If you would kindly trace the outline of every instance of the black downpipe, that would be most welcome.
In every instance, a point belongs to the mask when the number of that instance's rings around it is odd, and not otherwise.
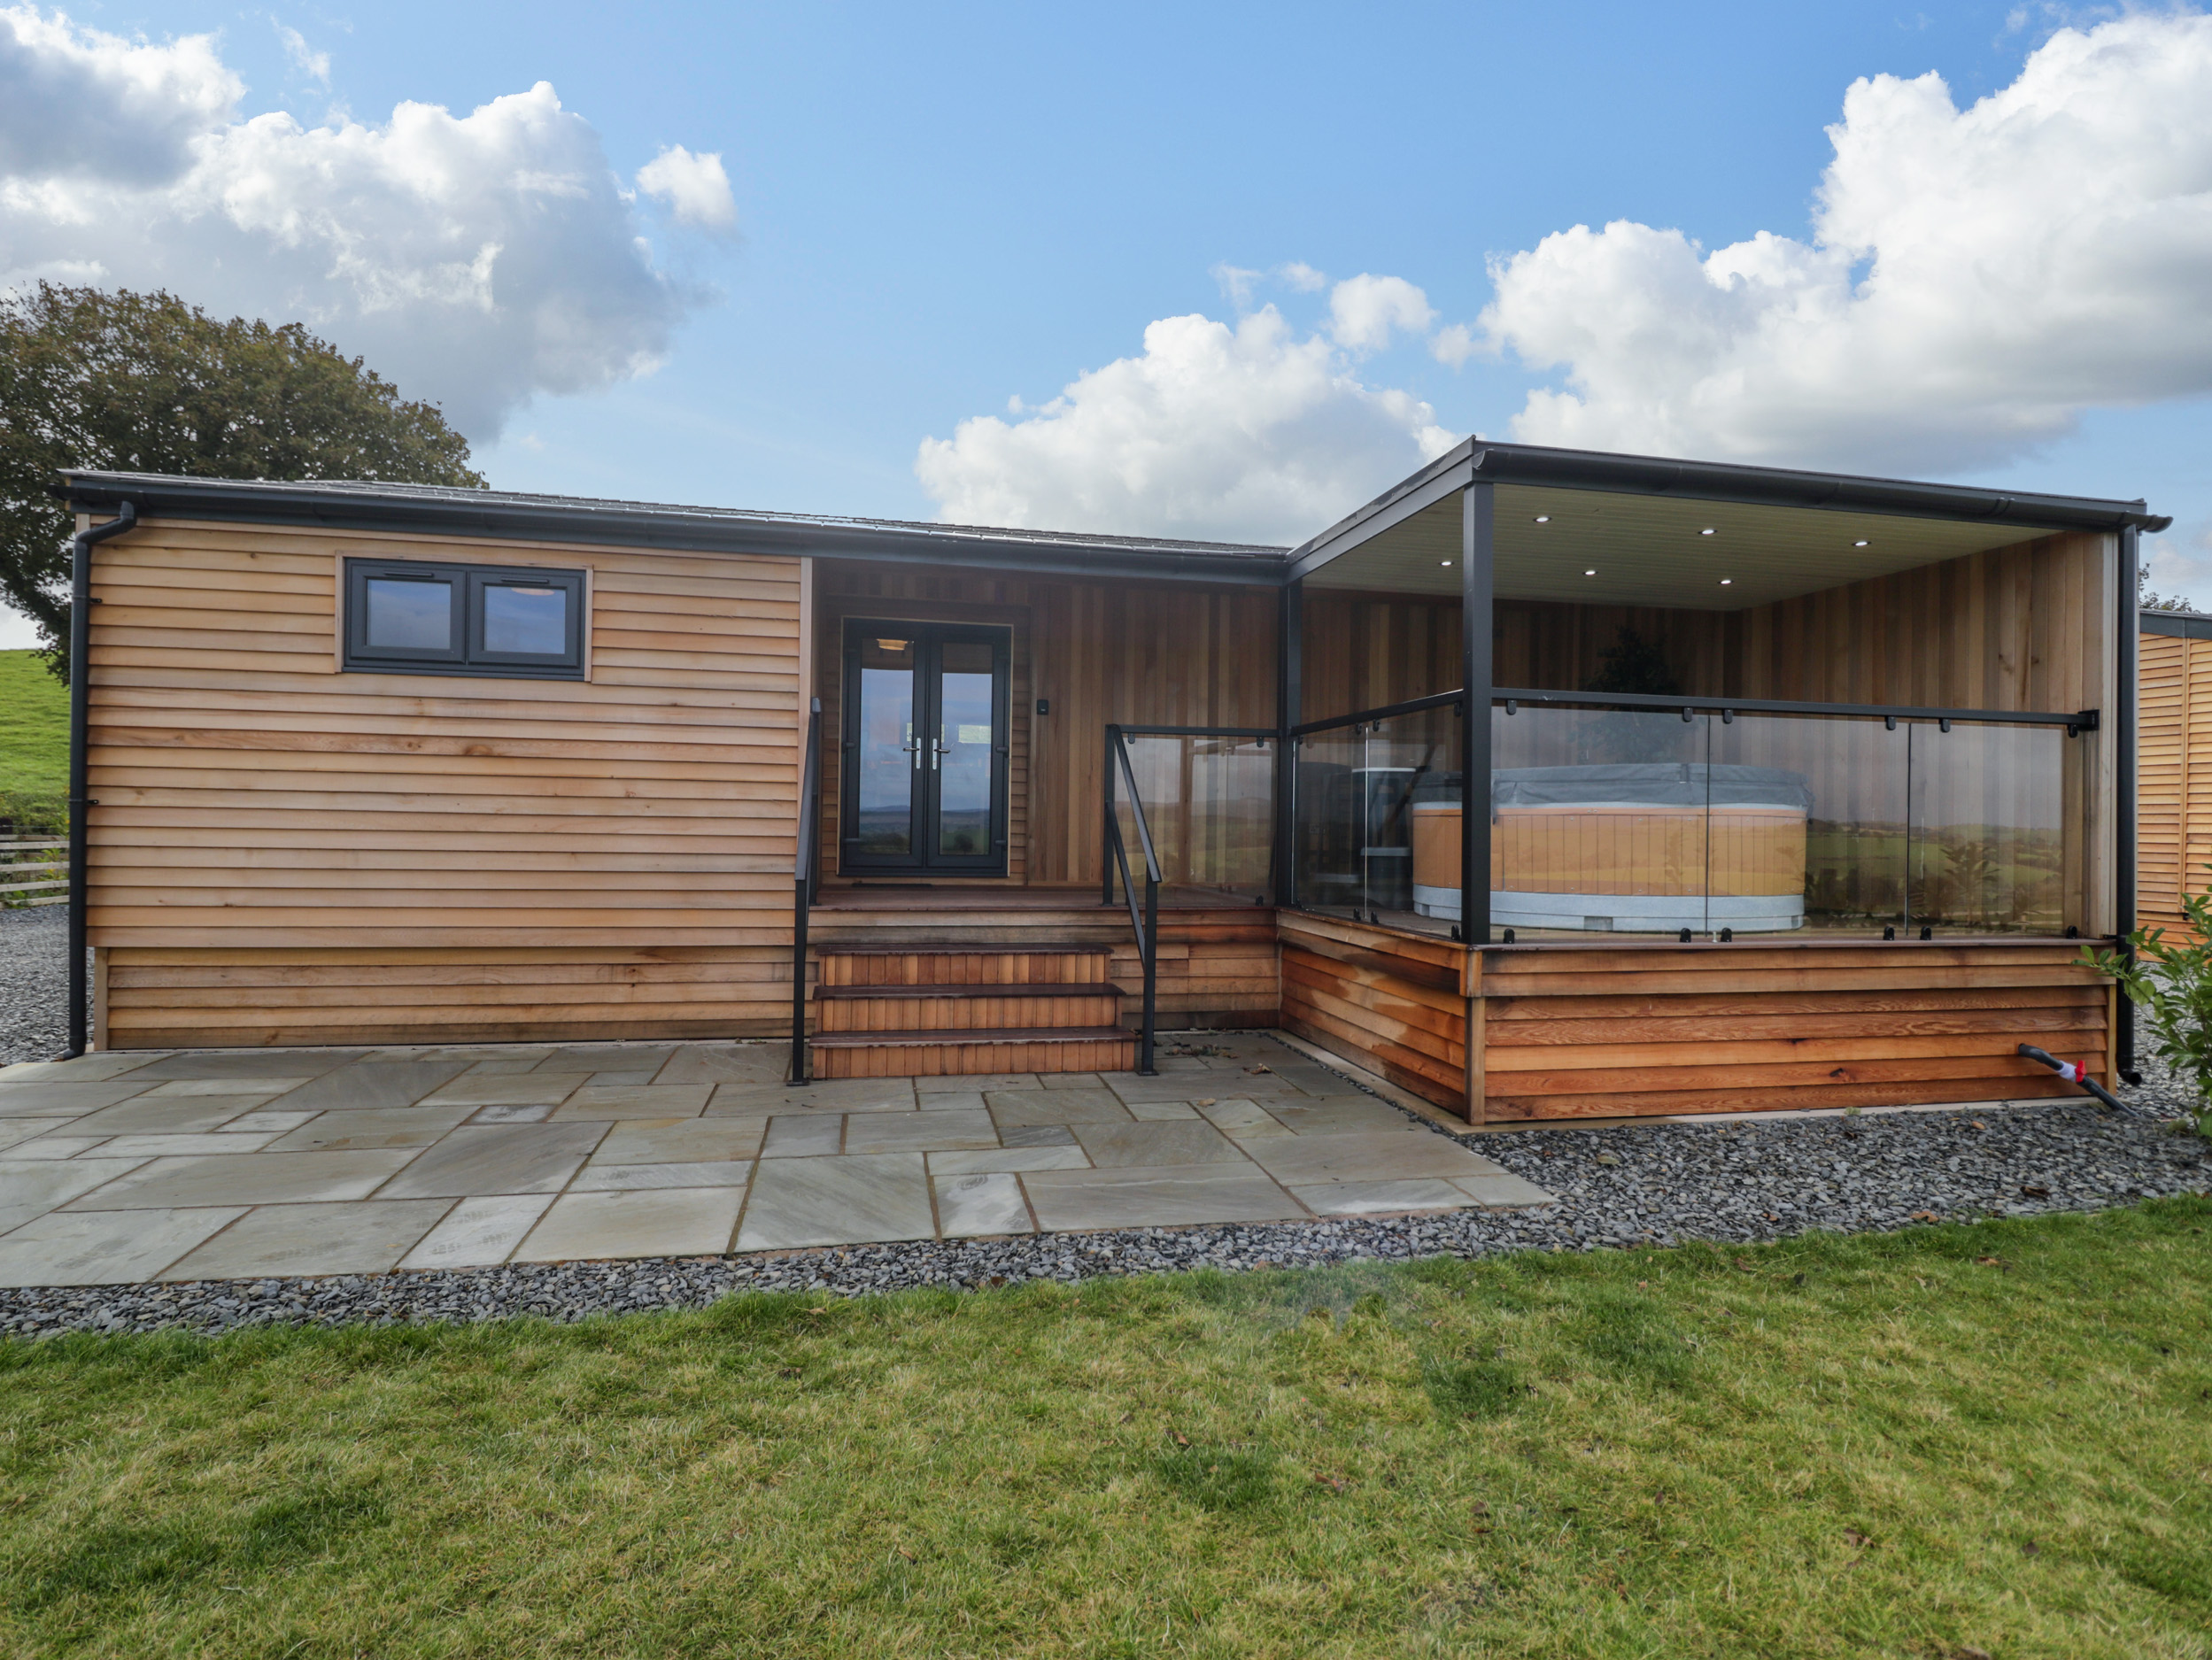
[[[820,819],[820,766],[821,700],[813,697],[806,723],[794,868],[793,942],[793,1000],[791,1049],[786,1084],[796,1086],[812,1082],[806,1025],[808,996],[807,972],[810,906],[816,895]]]
[[[68,789],[67,1046],[61,1059],[73,1059],[86,1053],[89,1046],[87,903],[88,892],[88,814],[96,802],[89,798],[88,727],[90,662],[91,545],[134,528],[138,519],[134,502],[123,500],[116,517],[73,535],[72,598],[69,650],[70,683],[70,736]]]
[[[2138,790],[2137,715],[2139,696],[2139,531],[2131,524],[2119,531],[2118,611],[2112,734],[2116,815],[2115,839],[2115,927],[2123,957],[2132,964],[2135,951],[2128,940],[2137,926]],[[2134,1004],[2124,986],[2115,988],[2115,1071],[2127,1084],[2140,1085],[2140,1075],[2136,1064]]]

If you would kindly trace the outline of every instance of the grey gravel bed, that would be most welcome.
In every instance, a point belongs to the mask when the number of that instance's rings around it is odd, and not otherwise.
[[[66,1042],[66,961],[67,906],[0,908],[0,1064],[50,1060],[61,1053]]]
[[[1464,1139],[1479,1152],[1561,1196],[1559,1204],[1526,1211],[1118,1231],[851,1247],[750,1258],[666,1259],[334,1278],[0,1292],[0,1333],[27,1336],[184,1327],[208,1332],[272,1324],[405,1324],[535,1316],[561,1323],[603,1315],[703,1306],[736,1291],[855,1294],[925,1286],[967,1289],[1038,1278],[1058,1281],[1210,1267],[1237,1270],[1709,1240],[1741,1244],[1813,1231],[1875,1231],[1945,1221],[2092,1209],[2212,1188],[2212,1144],[2178,1135],[2146,1110],[2116,1114],[2071,1100],[2020,1108],[1518,1132]],[[2143,1108],[2154,1108],[2159,1087],[2146,1077]]]

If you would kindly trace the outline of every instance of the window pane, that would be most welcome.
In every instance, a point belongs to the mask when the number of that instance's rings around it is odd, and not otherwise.
[[[364,641],[369,649],[445,652],[452,647],[452,584],[445,581],[372,577],[365,582],[367,617]]]
[[[560,656],[568,652],[568,590],[559,587],[487,583],[483,589],[484,650],[491,652]]]

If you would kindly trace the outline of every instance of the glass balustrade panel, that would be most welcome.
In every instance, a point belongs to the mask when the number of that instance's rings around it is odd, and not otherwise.
[[[1905,923],[1909,725],[1890,729],[1881,718],[1784,715],[1740,712],[1712,721],[1709,926],[1742,935],[1763,933],[1879,937]]]
[[[2084,758],[2092,737],[2068,737],[2064,727],[1956,722],[1947,733],[1935,722],[1915,722],[1910,727],[1909,905],[1914,930],[1926,926],[1934,936],[2062,935],[2069,923],[2087,930],[2083,912],[2086,838],[2077,832],[2085,817]]]

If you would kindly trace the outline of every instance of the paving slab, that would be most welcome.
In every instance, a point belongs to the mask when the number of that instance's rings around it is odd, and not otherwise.
[[[1111,1091],[986,1091],[986,1100],[994,1122],[1002,1128],[1051,1124],[1068,1125],[1087,1122],[1131,1122],[1131,1115]]]
[[[1326,1182],[1313,1185],[1293,1185],[1288,1191],[1310,1209],[1321,1216],[1375,1216],[1413,1211],[1473,1208],[1468,1196],[1450,1182],[1435,1177],[1365,1182]]]
[[[917,1107],[924,1111],[983,1110],[987,1107],[982,1091],[917,1092]]]
[[[85,1158],[61,1160],[0,1160],[0,1232],[12,1230],[141,1166],[143,1160]]]
[[[1248,1162],[1241,1167],[1195,1166],[1174,1170],[1053,1170],[1022,1174],[1020,1178],[1040,1225],[1048,1230],[1085,1230],[1294,1219],[1308,1213],[1290,1194]]]
[[[19,1137],[0,1132],[0,1154],[9,1159],[43,1160],[73,1158],[100,1145],[107,1137],[57,1135],[51,1131],[66,1128],[73,1120],[2,1120],[11,1130],[24,1129],[26,1132]]]
[[[166,1054],[128,1075],[146,1080],[194,1079],[231,1077],[316,1077],[364,1058],[367,1050],[316,1050],[289,1047],[238,1051],[203,1051]]]
[[[912,1111],[917,1103],[911,1079],[840,1079],[819,1082],[801,1087],[771,1085],[723,1084],[716,1086],[706,1116],[770,1116],[814,1110],[839,1113],[859,1112]]]
[[[295,1087],[269,1105],[279,1110],[368,1110],[414,1105],[467,1071],[468,1062],[456,1061],[433,1062],[413,1061],[396,1062],[366,1062],[344,1067]]]
[[[780,1085],[788,1067],[788,1046],[772,1046],[766,1048],[719,1048],[705,1046],[688,1046],[677,1050],[656,1075],[655,1081],[661,1084],[736,1082],[758,1085]]]
[[[1239,1147],[1210,1125],[1195,1119],[1187,1122],[1108,1123],[1079,1123],[1072,1127],[1079,1142],[1093,1165],[1100,1169],[1156,1166],[1249,1165],[1249,1161]]]
[[[545,1057],[542,1055],[499,1055],[479,1059],[468,1066],[465,1075],[469,1077],[513,1075],[535,1071],[544,1065]]]
[[[941,1234],[947,1239],[1033,1233],[1037,1230],[1015,1175],[973,1173],[937,1178],[936,1186]]]
[[[251,1133],[207,1132],[173,1134],[147,1133],[116,1136],[98,1145],[101,1157],[139,1159],[210,1154],[251,1153],[260,1150],[275,1139],[274,1132]]]
[[[928,1164],[933,1176],[940,1177],[980,1173],[1089,1168],[1088,1161],[1079,1145],[1003,1147],[986,1150],[934,1152],[929,1154]]]
[[[675,1043],[629,1044],[614,1042],[607,1043],[564,1045],[555,1047],[545,1062],[548,1070],[576,1070],[598,1073],[644,1074],[647,1081],[677,1053]]]
[[[279,1152],[429,1147],[468,1117],[472,1109],[464,1103],[442,1107],[411,1107],[332,1112],[319,1116],[273,1143],[270,1150]]]
[[[259,1093],[245,1095],[178,1097],[143,1096],[81,1116],[71,1126],[72,1133],[112,1135],[127,1133],[189,1133],[213,1131],[258,1109],[265,1096]]]
[[[0,1082],[0,1119],[89,1113],[143,1094],[155,1087],[151,1082],[125,1078],[116,1080],[80,1082],[35,1080],[24,1083]]]
[[[306,1076],[296,1077],[233,1077],[179,1080],[157,1084],[137,1099],[147,1101],[181,1097],[228,1097],[257,1093],[271,1097],[287,1093],[311,1081]]]
[[[215,1205],[248,1206],[269,1203],[362,1200],[415,1156],[412,1150],[281,1153],[264,1152],[159,1158],[70,1202],[76,1210],[116,1210]]]
[[[105,1285],[144,1281],[244,1213],[243,1208],[233,1207],[106,1213],[51,1213],[0,1237],[0,1286]]]
[[[1125,1108],[1130,1116],[1141,1122],[1159,1122],[1195,1119],[1200,1116],[1194,1106],[1187,1101],[1178,1100],[1142,1100],[1127,1103]]]
[[[1426,1132],[1406,1135],[1380,1131],[1365,1134],[1295,1135],[1282,1138],[1253,1138],[1243,1144],[1250,1157],[1286,1185],[1302,1185],[1327,1181],[1369,1182],[1422,1177],[1450,1178],[1463,1176],[1487,1176],[1500,1173],[1500,1168],[1442,1135]]]
[[[856,1115],[847,1120],[844,1150],[848,1154],[916,1151],[924,1152],[994,1148],[1000,1145],[996,1128],[988,1111],[976,1109],[922,1112],[905,1115]]]
[[[450,1269],[497,1265],[506,1261],[553,1201],[554,1195],[549,1193],[468,1198],[460,1201],[398,1265],[403,1270]]]
[[[379,1273],[391,1270],[452,1206],[446,1199],[275,1205],[252,1208],[159,1275],[167,1280]]]
[[[1501,1170],[1495,1175],[1454,1177],[1454,1183],[1477,1202],[1487,1208],[1520,1208],[1557,1202],[1556,1195],[1517,1176]]]
[[[1272,1100],[1262,1102],[1270,1115],[1297,1136],[1377,1133],[1434,1136],[1424,1124],[1398,1109],[1364,1097],[1305,1102]]]
[[[1287,1125],[1256,1102],[1247,1099],[1201,1100],[1193,1104],[1198,1115],[1232,1138],[1292,1133]]]
[[[935,1236],[929,1182],[922,1154],[899,1153],[833,1158],[762,1160],[756,1170],[736,1245],[739,1252],[926,1239]]]
[[[544,1103],[530,1104],[502,1103],[483,1107],[472,1113],[467,1122],[473,1124],[526,1123],[544,1122],[552,1117],[556,1109],[554,1106]]]
[[[767,1128],[767,1119],[681,1119],[625,1121],[615,1123],[594,1152],[595,1162],[632,1164],[656,1162],[715,1162],[754,1158],[758,1154]]]
[[[754,1166],[750,1161],[615,1163],[595,1158],[587,1163],[568,1185],[569,1192],[684,1189],[702,1187],[744,1187]]]
[[[579,1087],[561,1103],[553,1115],[553,1121],[643,1119],[697,1117],[704,1112],[715,1086],[704,1083],[662,1085],[647,1084],[608,1085],[594,1081]]]
[[[842,1116],[824,1113],[784,1116],[770,1119],[760,1154],[764,1159],[837,1155],[842,1149],[845,1121]]]
[[[1094,1072],[1079,1073],[1038,1074],[1037,1084],[1046,1090],[1082,1088],[1094,1089],[1104,1087],[1104,1081],[1101,1075]]]
[[[603,1123],[590,1123],[571,1124],[463,1125],[417,1156],[378,1196],[385,1198],[427,1198],[553,1192],[564,1186],[606,1132]],[[332,1156],[398,1156],[357,1154]]]
[[[522,1074],[482,1076],[465,1073],[423,1098],[422,1105],[441,1105],[463,1102],[475,1106],[516,1104],[560,1105],[587,1081],[589,1074],[533,1072]]]
[[[224,1132],[240,1134],[267,1132],[281,1135],[313,1121],[318,1115],[311,1111],[275,1111],[257,1109],[224,1122],[221,1127]]]
[[[1008,1147],[1064,1147],[1077,1145],[1072,1129],[1063,1124],[1034,1124],[1011,1125],[1001,1123],[999,1134],[1002,1145]]]
[[[1042,1079],[1036,1074],[993,1074],[989,1075],[947,1075],[913,1079],[917,1093],[939,1093],[953,1092],[1033,1091],[1042,1087]]]
[[[745,1194],[740,1187],[635,1192],[567,1193],[559,1198],[514,1254],[513,1260],[538,1262],[711,1255],[727,1251]]]
[[[0,1067],[0,1085],[43,1078],[101,1082],[150,1065],[166,1052],[108,1052],[84,1055],[70,1061],[25,1062]]]

